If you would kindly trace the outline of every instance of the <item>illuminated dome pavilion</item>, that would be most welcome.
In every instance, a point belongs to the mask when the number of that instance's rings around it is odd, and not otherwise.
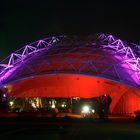
[[[85,98],[91,98],[99,96],[104,94],[108,94],[112,97],[112,102],[110,106],[110,112],[113,113],[132,114],[136,111],[140,109],[140,62],[139,54],[140,56],[139,46],[135,44],[129,43],[121,40],[111,35],[105,34],[98,34],[94,36],[85,37],[67,36],[49,37],[29,44],[14,52],[5,59],[0,62],[0,86],[1,88],[5,87],[7,90],[7,95],[18,98],[21,97],[29,97],[33,98],[37,97],[56,98],[70,98],[74,97]]]

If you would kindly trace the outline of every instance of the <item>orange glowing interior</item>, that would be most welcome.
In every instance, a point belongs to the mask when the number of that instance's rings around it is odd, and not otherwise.
[[[140,98],[137,97],[140,95],[139,89],[131,88],[125,85],[116,82],[101,78],[90,76],[74,74],[53,74],[55,75],[39,76],[31,77],[26,79],[15,82],[9,85],[7,85],[7,95],[19,98],[24,97],[48,97],[55,98],[59,97],[64,98],[76,97],[85,98],[90,98],[99,96],[105,94],[110,94],[112,101],[110,108],[110,112],[120,113],[122,112],[131,113],[139,109],[140,109],[139,105],[140,103]]]

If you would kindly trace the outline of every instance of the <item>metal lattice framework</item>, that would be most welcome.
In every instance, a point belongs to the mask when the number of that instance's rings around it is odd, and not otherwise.
[[[107,45],[103,45],[103,48],[109,48],[114,49],[116,53],[120,53],[124,54],[127,59],[124,61],[127,63],[131,66],[133,67],[131,68],[140,72],[140,59],[135,53],[130,46],[126,44],[126,43],[119,39],[117,39],[111,35],[101,34],[98,36],[98,39],[102,39],[101,40],[104,44],[107,40]],[[135,45],[135,47],[139,47],[138,48],[140,47],[139,45]]]
[[[43,39],[37,41],[29,44],[25,46],[11,54],[5,59],[2,62],[1,60],[0,66],[3,67],[0,72],[1,75],[6,69],[7,69],[11,68],[15,66],[15,64],[22,62],[25,58],[32,54],[36,53],[40,51],[43,51],[44,49],[47,50],[53,46],[53,44],[54,44],[64,37],[66,36],[60,36],[58,37],[50,37]],[[8,63],[3,63],[6,62]]]
[[[81,42],[76,41],[70,37],[65,36],[51,37],[46,38],[29,44],[16,51],[7,57],[7,58],[0,62],[1,69],[0,70],[0,87],[21,79],[26,78],[31,76],[47,74],[54,73],[69,73],[88,74],[113,80],[127,85],[132,86],[139,88],[140,84],[140,60],[138,50],[139,52],[139,45],[131,44],[123,41],[111,35],[105,34],[97,34],[95,38],[88,39]],[[96,53],[95,52],[105,51],[104,55]],[[112,63],[107,61],[110,59],[116,59]],[[85,51],[80,51],[83,49],[88,49]],[[76,55],[73,57],[70,55]],[[96,57],[100,58],[96,60]],[[45,66],[45,69],[42,68]],[[106,62],[102,61],[106,60]]]

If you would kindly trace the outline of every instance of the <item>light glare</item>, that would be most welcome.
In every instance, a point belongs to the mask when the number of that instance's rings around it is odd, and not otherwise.
[[[12,101],[10,101],[10,106],[12,106],[14,102]]]
[[[84,106],[82,112],[84,113],[88,113],[90,110],[89,106]]]

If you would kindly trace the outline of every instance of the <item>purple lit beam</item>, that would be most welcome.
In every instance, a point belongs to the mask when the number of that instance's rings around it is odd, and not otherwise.
[[[42,50],[43,49],[47,49],[47,50],[51,47],[53,47],[54,43],[56,43],[61,39],[65,37],[66,36],[59,36],[57,37],[50,37],[37,41],[25,46],[13,53],[8,57],[7,56],[7,60],[4,60],[7,61],[8,61],[8,63],[4,63],[4,61],[3,61],[1,62],[0,63],[0,67],[3,67],[0,72],[1,75],[5,70],[9,68],[14,67],[15,64],[18,63],[22,62],[24,58],[25,58],[29,55],[37,52]]]
[[[140,71],[140,58],[134,54],[134,52],[131,48],[131,47],[127,45],[126,46],[124,42],[119,39],[114,39],[116,38],[111,35],[104,34],[100,34],[98,37],[98,39],[99,39],[104,42],[105,41],[109,42],[107,43],[109,44],[105,45],[103,43],[102,47],[105,48],[111,48],[115,50],[117,54],[118,53],[123,53],[125,57],[126,58],[124,62],[125,62],[130,65],[131,68],[138,71],[139,73]]]

